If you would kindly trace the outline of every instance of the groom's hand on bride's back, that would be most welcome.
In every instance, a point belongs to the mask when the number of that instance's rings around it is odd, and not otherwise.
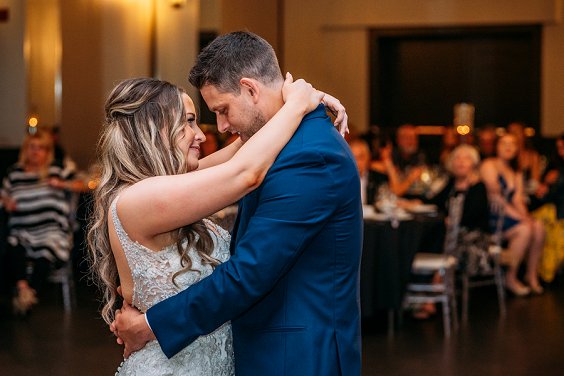
[[[148,325],[143,314],[124,301],[121,309],[117,309],[114,320],[110,325],[110,330],[116,335],[118,344],[125,345],[124,350],[124,358],[128,358],[132,353],[141,349],[146,345],[146,343],[156,338]]]

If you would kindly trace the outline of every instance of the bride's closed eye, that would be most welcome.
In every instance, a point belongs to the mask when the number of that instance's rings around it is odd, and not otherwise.
[[[194,113],[188,112],[190,113],[186,113],[186,121],[190,127],[195,127],[193,126],[197,125],[197,121],[196,117]]]

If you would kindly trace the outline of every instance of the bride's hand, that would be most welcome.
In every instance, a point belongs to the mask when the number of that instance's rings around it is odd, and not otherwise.
[[[287,73],[282,90],[283,99],[285,103],[294,103],[299,106],[303,106],[304,114],[306,114],[314,110],[322,101],[324,93],[317,90],[310,84],[303,79],[299,79],[294,82],[291,73]]]
[[[345,108],[338,99],[326,93],[322,101],[328,110],[335,118],[334,124],[339,130],[340,134],[344,137],[346,133],[349,133],[348,122],[348,116]]]
[[[321,101],[335,118],[334,124],[339,130],[340,134],[344,137],[346,133],[349,133],[348,122],[348,116],[345,108],[338,99],[330,95],[314,89],[311,84],[302,79],[293,82],[293,78],[291,74],[287,73],[282,91],[284,102],[294,99],[305,101],[302,103],[308,103],[308,107],[306,113],[314,110],[319,104],[319,95],[322,95]],[[313,90],[309,99],[309,103],[303,96],[301,100],[299,95],[304,95],[307,93],[303,90],[309,90]]]

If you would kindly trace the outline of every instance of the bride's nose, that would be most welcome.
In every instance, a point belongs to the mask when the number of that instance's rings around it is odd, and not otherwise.
[[[197,128],[195,136],[195,140],[200,142],[201,143],[205,142],[206,141],[206,137],[204,133],[203,133],[199,127],[197,127]]]

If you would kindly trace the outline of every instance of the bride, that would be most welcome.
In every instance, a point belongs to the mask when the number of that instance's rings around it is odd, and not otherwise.
[[[239,199],[257,187],[281,150],[291,138],[303,116],[317,107],[324,95],[302,80],[295,81],[288,74],[283,87],[284,106],[266,125],[245,143],[241,139],[199,161],[200,145],[206,138],[197,125],[195,107],[189,96],[180,89],[167,82],[149,78],[129,79],[117,84],[105,104],[105,121],[98,147],[98,161],[101,171],[99,186],[94,193],[94,211],[88,235],[93,274],[104,292],[103,318],[109,325],[115,316],[115,307],[119,305],[117,291],[119,284],[124,301],[144,312],[157,303],[175,294],[211,274],[215,266],[229,258],[229,233],[205,218]],[[118,371],[120,375],[140,374],[145,375],[234,375],[234,367],[231,330],[228,322],[209,335],[203,336],[172,358],[168,360],[155,340],[124,361]],[[339,112],[336,125],[343,119],[344,109],[337,100],[327,95],[330,108]]]

